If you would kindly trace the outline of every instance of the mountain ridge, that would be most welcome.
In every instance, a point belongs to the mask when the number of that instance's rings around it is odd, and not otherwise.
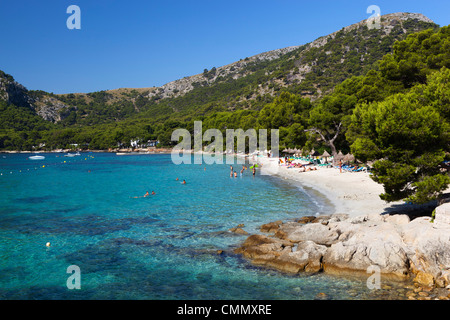
[[[234,67],[240,68],[242,64],[246,66],[247,62],[272,60],[280,58],[283,55],[306,45],[308,50],[313,47],[320,48],[326,44],[328,38],[334,38],[339,31],[343,30],[347,32],[363,25],[367,23],[367,19],[345,27],[326,36],[322,36],[311,42],[303,45],[295,45],[283,48],[267,51],[220,67],[216,68],[216,72],[220,75],[222,71]],[[202,78],[205,74],[197,74],[172,81],[158,87],[138,88],[141,90],[155,90],[160,88],[170,91],[178,90],[179,95],[186,92],[186,88],[190,86],[186,84],[186,79],[194,79],[197,81],[203,80]],[[434,21],[422,14],[418,13],[407,13],[399,12],[397,13],[388,14],[381,16],[384,19],[396,18],[405,21],[411,19],[429,23],[434,23]],[[132,90],[135,88],[117,88],[119,89],[107,90],[105,91],[124,90]],[[392,29],[394,27],[387,25],[382,23],[382,26],[388,29]],[[155,96],[157,93],[149,93],[149,97]],[[193,85],[189,89],[190,90],[194,89]],[[212,79],[214,80],[219,76],[217,76]]]
[[[251,109],[256,108],[265,101],[265,97],[273,97],[281,90],[289,90],[297,92],[304,97],[314,100],[333,89],[335,85],[341,82],[351,75],[363,74],[372,67],[372,64],[392,49],[392,45],[396,40],[403,39],[410,33],[437,26],[432,20],[419,13],[394,13],[381,16],[381,30],[369,31],[366,25],[367,20],[360,21],[306,44],[267,51],[235,62],[194,75],[172,81],[159,87],[141,88],[121,88],[89,93],[54,94],[41,91],[29,91],[10,77],[0,76],[0,98],[10,103],[29,108],[42,118],[52,122],[64,122],[68,125],[77,124],[94,124],[99,121],[119,121],[138,114],[148,117],[157,117],[208,110],[215,105],[220,105],[223,110]]]

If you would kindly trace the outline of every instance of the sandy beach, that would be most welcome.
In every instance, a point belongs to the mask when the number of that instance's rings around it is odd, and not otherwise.
[[[328,199],[334,207],[334,212],[329,212],[324,214],[339,213],[345,213],[351,216],[356,216],[368,214],[378,214],[398,212],[406,213],[411,210],[417,210],[417,206],[409,205],[402,201],[398,202],[388,203],[380,199],[379,195],[384,192],[383,186],[375,182],[370,178],[370,174],[365,172],[356,172],[358,173],[344,172],[340,173],[339,169],[334,168],[318,167],[316,165],[317,170],[304,172],[297,168],[289,168],[282,165],[278,165],[278,158],[257,157],[257,162],[261,164],[261,174],[276,175],[283,179],[298,183],[306,187],[312,188]]]

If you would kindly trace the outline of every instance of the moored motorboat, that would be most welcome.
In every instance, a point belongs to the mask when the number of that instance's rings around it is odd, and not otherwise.
[[[30,156],[29,159],[32,160],[41,160],[45,159],[45,156],[35,155],[37,156]]]

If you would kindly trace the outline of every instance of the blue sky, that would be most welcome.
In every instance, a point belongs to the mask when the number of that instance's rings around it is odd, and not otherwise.
[[[304,0],[209,0],[173,1],[133,0],[66,0],[12,1],[0,0],[0,69],[14,76],[16,80],[32,90],[42,90],[56,93],[89,92],[127,87],[135,88],[157,86],[183,77],[200,73],[206,68],[218,67],[263,52],[284,47],[304,44],[369,17],[366,11],[369,5],[379,5],[382,14],[397,12],[415,12],[424,14],[442,26],[450,24],[450,0],[371,1],[341,0],[318,1]],[[69,30],[65,24],[70,15],[66,11],[71,4],[81,8],[81,30]]]

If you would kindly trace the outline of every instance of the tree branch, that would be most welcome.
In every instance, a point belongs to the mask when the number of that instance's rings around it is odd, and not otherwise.
[[[335,136],[329,141],[333,143],[334,143],[334,142],[337,138],[340,132],[340,130],[342,126],[342,122],[340,122],[337,128]]]

